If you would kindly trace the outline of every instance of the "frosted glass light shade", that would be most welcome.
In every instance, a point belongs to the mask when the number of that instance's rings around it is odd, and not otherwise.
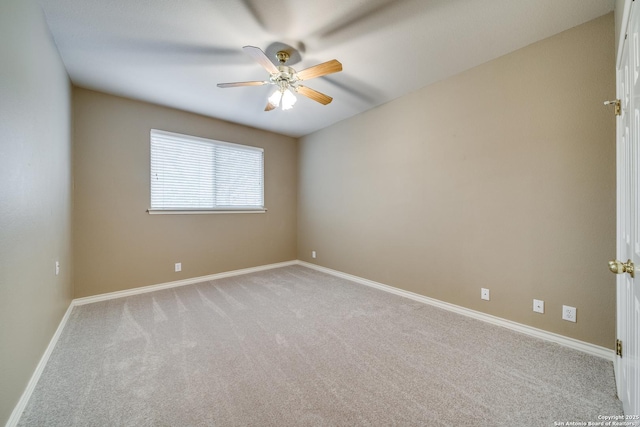
[[[297,100],[293,93],[288,89],[283,92],[281,99],[282,99],[282,110],[286,110],[291,109],[296,102]]]
[[[268,99],[269,103],[277,108],[280,104],[280,102],[283,97],[283,93],[279,90],[276,90]]]

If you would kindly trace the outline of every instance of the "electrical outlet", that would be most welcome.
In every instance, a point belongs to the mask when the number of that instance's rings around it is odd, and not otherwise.
[[[544,313],[544,301],[542,300],[533,299],[533,311],[536,312],[540,313]]]
[[[563,305],[562,308],[562,319],[568,321],[575,322],[578,320],[576,319],[577,313],[577,309],[574,307]]]
[[[316,256],[316,251],[312,251],[311,255],[313,259],[314,258],[315,260]]]
[[[59,261],[56,261],[55,264],[55,274],[56,276],[59,275],[60,271],[60,265]]]
[[[181,263],[175,263],[175,272],[180,272],[181,270]]]
[[[481,299],[486,300],[490,300],[490,293],[489,289],[485,288],[481,288]]]

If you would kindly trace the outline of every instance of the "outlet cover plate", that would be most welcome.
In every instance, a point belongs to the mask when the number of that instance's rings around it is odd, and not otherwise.
[[[578,310],[574,307],[563,305],[562,308],[562,319],[565,320],[572,322],[576,322],[577,311]]]
[[[181,270],[181,263],[175,263],[175,272],[180,272]]]
[[[481,288],[481,299],[486,300],[490,300],[490,293],[489,289],[485,288]]]
[[[542,300],[533,299],[533,311],[539,313],[544,313],[544,301]]]

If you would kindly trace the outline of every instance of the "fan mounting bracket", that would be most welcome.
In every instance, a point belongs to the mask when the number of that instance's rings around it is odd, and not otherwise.
[[[290,56],[288,52],[284,51],[279,51],[276,53],[276,57],[280,63],[281,64],[283,65],[289,60]]]

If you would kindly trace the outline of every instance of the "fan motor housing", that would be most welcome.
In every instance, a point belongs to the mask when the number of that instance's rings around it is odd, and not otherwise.
[[[278,66],[279,73],[275,73],[271,75],[270,79],[273,83],[277,84],[280,82],[285,82],[289,84],[292,84],[298,81],[298,79],[296,71],[293,68],[283,65]]]

